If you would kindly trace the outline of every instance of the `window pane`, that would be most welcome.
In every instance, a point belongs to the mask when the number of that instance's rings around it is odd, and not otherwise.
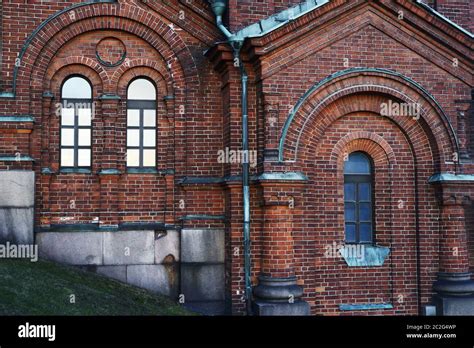
[[[344,200],[347,201],[355,201],[355,184],[352,183],[348,183],[344,185]]]
[[[91,129],[79,129],[79,146],[91,146]]]
[[[61,166],[64,167],[73,167],[74,165],[74,150],[72,149],[61,149]]]
[[[371,242],[372,240],[372,224],[370,223],[361,223],[360,226],[360,242]]]
[[[62,129],[61,132],[61,145],[64,146],[74,146],[74,129]]]
[[[360,203],[359,208],[359,220],[362,221],[371,221],[372,218],[371,203]]]
[[[156,125],[156,111],[154,110],[144,110],[144,126],[147,127],[155,127]]]
[[[348,221],[356,221],[355,207],[355,203],[345,203],[345,220]]]
[[[74,112],[74,108],[63,108],[61,112],[62,118],[61,123],[62,121],[62,125],[73,126],[74,124],[74,119],[75,115]]]
[[[127,166],[130,167],[139,167],[139,150],[132,149],[128,149],[130,150],[127,150]]]
[[[139,110],[128,110],[127,121],[127,126],[134,127],[139,127],[140,125],[140,114]]]
[[[156,91],[155,87],[149,80],[145,79],[136,79],[129,85],[128,92],[128,99],[133,100],[156,100]]]
[[[143,165],[146,167],[154,167],[156,164],[156,151],[154,150],[144,150],[144,160]]]
[[[356,242],[356,232],[355,225],[346,223],[345,226],[345,238],[346,242]]]
[[[83,167],[81,166],[85,166],[86,167],[91,165],[91,150],[87,149],[79,149],[78,152],[78,166]]]
[[[369,183],[360,183],[359,186],[359,200],[364,201],[371,201],[371,184]]]
[[[91,124],[91,109],[85,108],[78,108],[79,124],[81,126],[90,126]]]
[[[90,84],[84,78],[80,77],[72,77],[67,80],[63,85],[62,90],[62,99],[92,99],[92,90]]]
[[[156,145],[156,131],[154,130],[144,130],[144,146],[151,146],[155,147]]]
[[[130,129],[128,130],[127,131],[127,146],[139,146],[139,140],[140,130]]]
[[[350,154],[348,160],[344,164],[344,174],[371,174],[371,166],[369,158],[364,154],[359,152],[355,152]]]

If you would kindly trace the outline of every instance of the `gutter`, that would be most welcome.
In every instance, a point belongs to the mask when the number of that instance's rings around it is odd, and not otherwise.
[[[227,0],[210,0],[211,6],[216,18],[216,23],[218,27],[228,40],[227,42],[233,49],[235,66],[239,68],[241,79],[242,92],[241,96],[242,120],[242,149],[245,153],[249,154],[248,127],[248,75],[242,60],[241,50],[245,37],[237,37],[225,27],[222,20],[222,16],[227,8]],[[242,163],[242,179],[243,201],[243,233],[245,288],[246,309],[248,315],[252,315],[252,298],[251,275],[251,259],[250,248],[251,244],[250,237],[250,189],[249,185],[250,169],[250,165],[248,161],[248,155],[247,160]]]

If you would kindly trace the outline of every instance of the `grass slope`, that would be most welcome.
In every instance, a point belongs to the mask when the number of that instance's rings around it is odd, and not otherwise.
[[[153,294],[141,289],[70,267],[59,265],[51,262],[41,261],[33,263],[28,260],[0,260],[0,315],[95,315],[99,316],[108,315],[188,315],[192,314],[167,298]],[[70,303],[71,295],[75,295],[75,303]]]

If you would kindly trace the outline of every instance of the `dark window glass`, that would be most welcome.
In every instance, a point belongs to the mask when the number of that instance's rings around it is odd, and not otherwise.
[[[90,170],[92,163],[92,115],[93,109],[92,92],[92,88],[90,84],[85,78],[78,76],[74,76],[65,80],[61,89],[61,106],[60,159],[61,169],[85,169]]]
[[[344,188],[345,216],[345,240],[349,243],[374,243],[373,232],[373,189],[372,164],[370,158],[365,154],[361,152],[355,152],[350,154],[344,165]]]
[[[156,166],[156,145],[157,141],[156,136],[157,131],[156,112],[156,89],[152,82],[144,78],[138,78],[130,83],[127,93],[127,161],[127,167],[132,168],[150,168]]]

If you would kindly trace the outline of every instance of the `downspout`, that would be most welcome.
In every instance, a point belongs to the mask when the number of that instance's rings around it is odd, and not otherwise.
[[[248,76],[241,55],[241,50],[244,39],[238,39],[223,25],[222,16],[227,8],[227,0],[210,0],[212,9],[215,15],[217,26],[226,37],[234,53],[235,63],[240,69],[242,91],[241,94],[242,123],[242,148],[244,155],[244,160],[242,164],[242,181],[243,203],[243,217],[244,261],[246,311],[248,315],[252,315],[252,311],[251,264],[251,254],[250,250],[251,246],[250,235],[250,209],[249,164],[248,108]]]

